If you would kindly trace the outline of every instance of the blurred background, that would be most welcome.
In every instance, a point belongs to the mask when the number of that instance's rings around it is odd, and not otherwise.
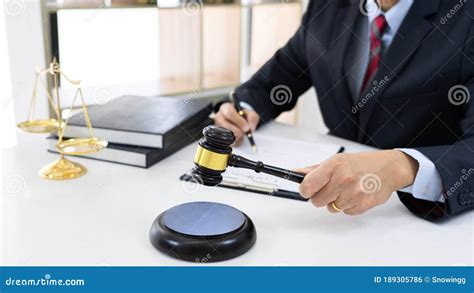
[[[1,110],[2,146],[15,144],[15,123],[26,118],[35,76],[35,67],[46,68],[53,58],[57,59],[70,79],[81,79],[87,105],[104,104],[122,95],[128,94],[148,96],[207,97],[221,98],[235,87],[244,82],[274,54],[277,49],[284,45],[297,29],[309,0],[210,0],[194,1],[172,0],[110,0],[106,1],[86,0],[3,0],[0,17]],[[279,121],[324,132],[325,128],[316,101],[314,89],[310,89],[300,98],[297,108],[280,116]],[[71,106],[74,90],[68,83],[59,81],[63,110]],[[51,116],[52,112],[45,97],[38,96],[37,116]]]

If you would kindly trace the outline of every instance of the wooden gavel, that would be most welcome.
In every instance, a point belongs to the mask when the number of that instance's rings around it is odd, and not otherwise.
[[[254,161],[232,153],[232,148],[229,146],[235,142],[235,137],[231,130],[214,126],[209,126],[203,129],[203,133],[204,137],[198,142],[198,147],[194,159],[195,166],[191,171],[192,176],[198,179],[197,181],[208,186],[215,186],[222,182],[222,174],[228,166],[253,170],[258,173],[264,173],[298,183],[302,182],[306,175],[289,170],[265,164],[260,161]]]

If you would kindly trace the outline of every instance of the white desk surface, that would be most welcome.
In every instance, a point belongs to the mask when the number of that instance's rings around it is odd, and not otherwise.
[[[214,201],[229,204],[241,210],[251,217],[257,229],[257,242],[249,252],[235,259],[214,264],[221,265],[309,265],[314,266],[351,265],[473,265],[473,235],[474,213],[469,212],[441,224],[434,224],[415,217],[401,204],[396,194],[385,204],[361,216],[352,217],[341,214],[330,214],[325,208],[316,209],[309,203],[214,187],[183,185],[178,177],[191,167],[196,145],[192,144],[149,169],[144,169],[79,158],[74,159],[88,167],[88,174],[78,179],[66,181],[50,181],[41,179],[37,172],[44,165],[57,159],[57,155],[46,152],[46,137],[19,133],[18,146],[2,150],[0,173],[3,181],[1,208],[2,227],[1,237],[3,265],[123,265],[156,266],[193,264],[173,259],[155,250],[148,240],[149,227],[157,215],[172,206],[191,201]],[[369,148],[333,137],[319,135],[311,131],[274,123],[263,128],[262,132],[313,141],[332,142],[345,145],[348,152],[358,152]],[[15,187],[5,185],[7,180],[18,179],[20,184]]]

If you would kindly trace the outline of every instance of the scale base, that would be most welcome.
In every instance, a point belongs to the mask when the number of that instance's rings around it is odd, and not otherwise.
[[[54,180],[61,180],[74,179],[82,176],[87,173],[87,168],[78,163],[70,161],[62,156],[60,159],[42,168],[39,172],[40,176],[45,179]]]

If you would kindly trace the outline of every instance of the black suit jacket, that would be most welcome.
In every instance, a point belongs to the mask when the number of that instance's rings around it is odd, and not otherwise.
[[[237,97],[253,106],[265,122],[294,107],[299,96],[311,87],[315,87],[324,120],[333,135],[381,148],[415,148],[432,160],[440,174],[446,191],[444,204],[415,199],[411,194],[399,192],[400,199],[413,213],[429,220],[441,219],[474,208],[474,97],[467,101],[470,94],[474,95],[474,1],[444,0],[416,0],[410,10],[388,50],[383,56],[373,82],[358,99],[363,102],[355,105],[348,86],[347,77],[354,63],[350,59],[351,44],[358,41],[354,35],[356,23],[363,17],[359,9],[360,0],[312,0],[309,5],[301,26],[295,34],[251,79],[236,90]],[[289,95],[275,96],[286,89],[290,90]],[[449,97],[450,88],[453,95]]]

